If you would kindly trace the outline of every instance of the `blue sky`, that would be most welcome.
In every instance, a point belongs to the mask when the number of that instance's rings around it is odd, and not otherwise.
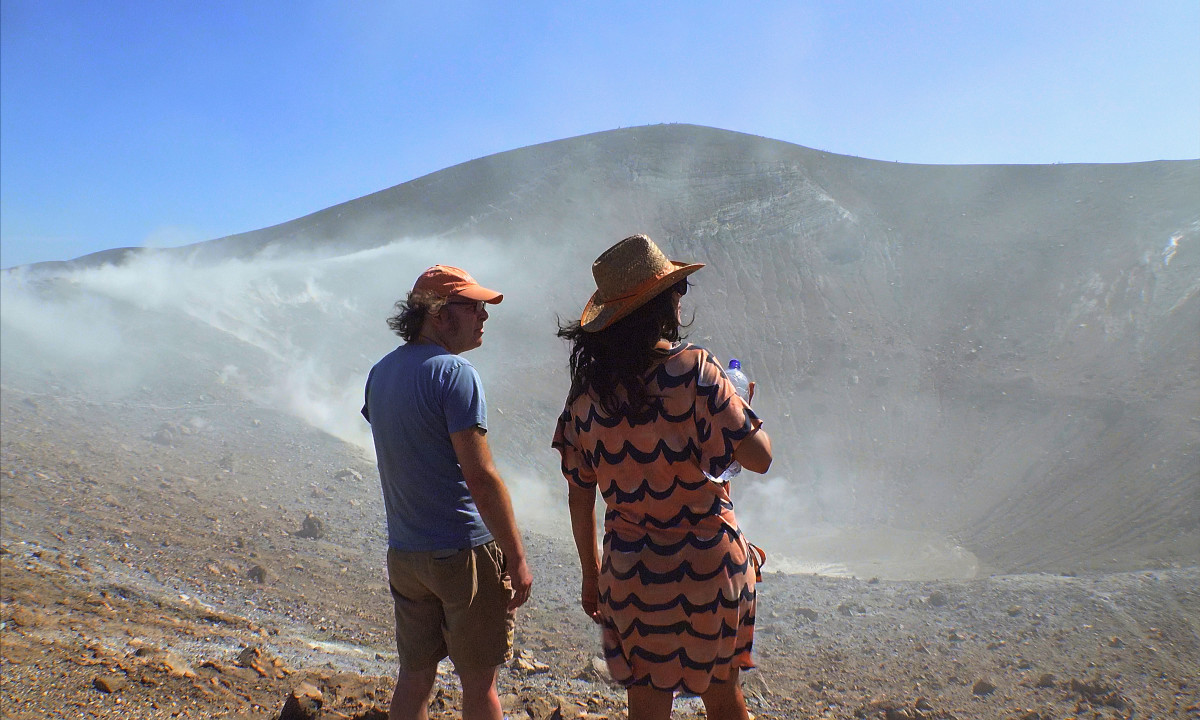
[[[784,2],[459,2],[276,1],[234,2],[0,0],[0,266],[70,258],[111,247],[184,244],[273,225],[485,155],[591,132],[660,122],[687,122],[750,133],[833,152],[883,160],[943,164],[990,163],[1123,162],[1200,157],[1200,1],[858,2],[795,0]]]

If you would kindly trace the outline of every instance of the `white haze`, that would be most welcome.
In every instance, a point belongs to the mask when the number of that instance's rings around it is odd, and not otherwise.
[[[129,340],[145,330],[136,326],[136,316],[164,319],[180,333],[158,335],[152,344],[166,348],[195,338],[197,327],[217,333],[208,343],[240,347],[239,357],[257,361],[252,368],[230,363],[200,369],[225,382],[239,386],[246,398],[293,414],[320,429],[371,452],[369,428],[359,415],[366,369],[397,342],[383,321],[423,269],[436,262],[491,268],[492,284],[501,285],[514,269],[499,257],[482,262],[486,242],[464,243],[448,248],[430,240],[403,240],[379,248],[333,257],[301,254],[209,263],[194,262],[167,253],[143,253],[119,266],[109,265],[72,271],[55,279],[53,292],[39,278],[19,272],[4,275],[2,311],[5,340],[43,351],[52,367],[70,373],[86,366],[107,371],[95,388],[120,393],[136,386],[164,382],[157,359],[134,352]],[[519,311],[520,296],[503,307]]]
[[[118,399],[164,393],[182,403],[211,401],[214,388],[233,392],[246,401],[289,414],[358,448],[365,458],[374,458],[369,427],[359,414],[364,380],[371,365],[399,342],[384,321],[421,271],[437,262],[465,267],[482,283],[506,293],[504,302],[492,310],[483,347],[467,355],[482,375],[488,394],[492,444],[523,526],[569,536],[564,487],[549,440],[567,386],[565,346],[553,336],[557,316],[575,316],[592,286],[588,267],[568,266],[567,254],[482,239],[453,243],[432,239],[402,239],[382,247],[340,255],[268,252],[250,260],[198,261],[180,252],[143,252],[121,264],[69,270],[50,279],[22,271],[4,273],[0,307],[4,375],[31,373],[48,378],[51,386],[73,387],[88,397]],[[843,528],[860,510],[855,481],[827,457],[812,459],[825,468],[823,476],[797,479],[742,473],[733,490],[740,520],[752,540],[770,549],[775,570],[918,577],[937,566],[935,573],[968,576],[975,572],[973,559],[942,537],[871,536],[859,527],[851,538]],[[705,298],[702,277],[690,298],[699,320],[717,308]],[[731,354],[701,339],[722,358]]]
[[[524,521],[547,527],[559,526],[557,505],[565,506],[547,429],[505,426],[505,417],[520,414],[520,393],[534,371],[541,390],[566,388],[561,368],[546,378],[547,368],[561,366],[558,342],[553,336],[555,315],[542,288],[557,259],[540,250],[538,263],[527,263],[527,248],[509,245],[501,250],[487,239],[452,244],[430,239],[405,239],[377,248],[336,256],[307,253],[267,253],[253,259],[198,262],[178,252],[143,252],[121,264],[71,270],[50,276],[24,270],[5,272],[0,281],[0,321],[5,381],[24,374],[47,379],[50,390],[106,400],[126,400],[147,393],[171,393],[182,403],[205,401],[213,387],[234,391],[248,402],[288,413],[358,448],[367,459],[375,457],[369,427],[360,415],[365,377],[372,364],[400,342],[384,322],[420,272],[436,262],[466,267],[482,283],[505,292],[505,301],[491,311],[485,346],[469,355],[485,379],[494,437],[518,431],[532,452],[498,454]]]

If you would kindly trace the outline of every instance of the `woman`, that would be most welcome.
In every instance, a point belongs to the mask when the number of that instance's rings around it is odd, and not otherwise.
[[[570,515],[582,569],[582,607],[602,628],[604,651],[612,677],[627,687],[630,720],[669,718],[676,689],[700,695],[710,720],[744,720],[748,715],[738,682],[739,669],[755,666],[751,657],[755,606],[755,578],[747,543],[737,525],[727,486],[714,481],[735,460],[750,471],[765,473],[772,461],[770,441],[755,413],[735,392],[717,360],[704,349],[680,342],[680,300],[689,287],[686,278],[704,265],[671,262],[647,236],[637,234],[610,247],[592,265],[597,288],[577,322],[559,328],[559,336],[571,341],[571,388],[552,443],[562,456],[562,472],[568,481]],[[594,507],[597,488],[606,502],[602,563],[597,556]]]

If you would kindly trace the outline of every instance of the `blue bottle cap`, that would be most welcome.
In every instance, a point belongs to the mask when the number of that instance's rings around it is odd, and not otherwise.
[[[730,359],[728,367],[731,369],[741,369],[741,364],[739,360],[735,358]]]

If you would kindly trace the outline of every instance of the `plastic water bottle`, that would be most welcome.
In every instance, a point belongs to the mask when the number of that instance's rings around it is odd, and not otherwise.
[[[741,369],[741,364],[738,359],[734,358],[729,361],[728,369],[725,373],[734,386],[736,393],[744,400],[749,401],[749,389],[750,383],[749,379]]]
[[[744,400],[749,402],[750,380],[741,369],[741,364],[738,359],[732,358],[725,373],[733,385],[736,393]],[[741,472],[741,465],[735,461],[715,480],[719,483],[727,483]]]

